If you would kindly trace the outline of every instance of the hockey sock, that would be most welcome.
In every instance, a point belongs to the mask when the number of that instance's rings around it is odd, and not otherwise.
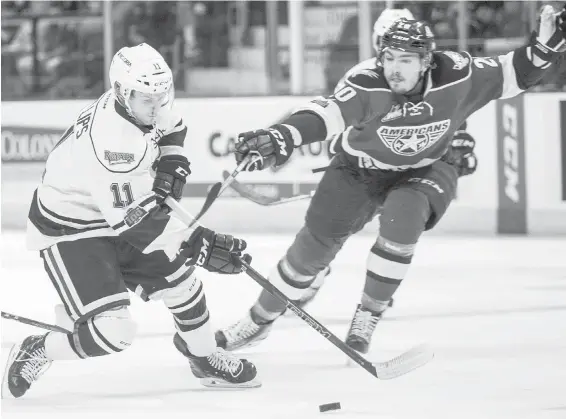
[[[365,307],[370,310],[378,313],[384,311],[387,307],[389,301],[400,285],[407,272],[411,262],[414,245],[395,245],[396,251],[386,250],[392,248],[386,240],[380,237],[372,248],[368,257],[367,262],[366,280],[361,303]]]
[[[309,288],[315,279],[315,275],[305,275],[298,272],[288,261],[286,257],[279,261],[276,267],[269,275],[269,281],[285,294],[289,299],[294,300],[300,299],[308,288]],[[258,324],[267,323],[273,321],[285,311],[286,305],[263,289],[257,301],[252,308],[252,318]]]
[[[188,278],[176,286],[167,290],[162,297],[165,304],[173,315],[178,332],[183,339],[187,344],[189,351],[196,356],[208,356],[216,350],[216,344],[213,331],[210,325],[210,318],[203,286],[200,280],[192,273]]]
[[[45,352],[48,359],[55,360],[76,360],[81,358],[72,348],[69,340],[69,336],[63,333],[51,332],[47,334],[45,341]]]
[[[186,343],[190,353],[199,357],[208,356],[216,351],[216,342],[214,338],[214,332],[211,328],[211,322],[208,321],[198,328],[190,331],[177,331]]]

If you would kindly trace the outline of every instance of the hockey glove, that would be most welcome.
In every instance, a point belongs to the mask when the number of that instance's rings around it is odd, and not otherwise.
[[[282,125],[277,124],[267,129],[263,129],[241,133],[238,138],[235,148],[235,153],[236,161],[238,165],[249,156],[251,161],[243,169],[247,171],[262,170],[275,166],[279,166],[285,163],[290,157],[293,151],[294,147],[293,139],[289,129]]]
[[[190,164],[185,156],[179,155],[167,155],[162,157],[154,163],[153,168],[156,172],[152,190],[163,200],[168,196],[172,196],[175,200],[179,201],[182,196],[184,187],[186,183],[186,178],[191,174]]]
[[[538,32],[533,32],[531,39],[532,54],[547,62],[553,61],[558,55],[566,50],[566,6],[561,9],[557,14],[552,6],[547,5],[542,7],[539,19],[539,28]]]
[[[239,261],[240,257],[250,264],[252,257],[248,254],[242,255],[242,251],[248,246],[244,240],[236,238],[230,235],[218,234],[209,229],[199,226],[195,230],[187,241],[182,244],[180,252],[187,260],[186,264],[199,266],[211,272],[222,274],[237,274],[242,272],[242,267]]]
[[[465,131],[456,131],[449,148],[443,157],[442,160],[454,166],[456,169],[460,177],[472,174],[477,170],[477,159],[474,152],[475,144],[475,140],[470,134]]]

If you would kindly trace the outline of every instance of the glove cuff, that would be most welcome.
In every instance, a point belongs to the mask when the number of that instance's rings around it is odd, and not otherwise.
[[[271,126],[268,130],[274,137],[277,143],[276,152],[276,166],[279,166],[285,163],[290,157],[294,149],[294,143],[293,136],[290,129],[286,125],[282,124],[276,124]]]
[[[531,34],[530,41],[531,51],[532,55],[536,56],[542,60],[550,63],[554,62],[564,51],[566,48],[566,44],[563,35],[560,31],[555,31],[555,32],[548,41],[544,42],[541,41],[537,32],[533,31]]]

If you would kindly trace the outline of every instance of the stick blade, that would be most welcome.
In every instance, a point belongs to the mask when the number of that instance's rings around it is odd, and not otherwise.
[[[222,184],[218,182],[211,187],[208,193],[204,203],[199,213],[195,216],[193,222],[187,227],[191,227],[205,214],[215,201],[218,198]]]
[[[425,365],[434,358],[434,353],[428,345],[422,344],[415,347],[388,361],[372,363],[375,368],[378,378],[386,380],[399,377]]]

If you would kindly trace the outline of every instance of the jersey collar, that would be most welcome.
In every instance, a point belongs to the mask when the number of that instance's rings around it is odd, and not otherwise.
[[[126,120],[135,126],[139,129],[145,134],[149,133],[151,132],[153,127],[144,125],[141,125],[136,122],[134,118],[129,115],[124,107],[116,100],[114,102],[114,106],[117,113],[119,115]]]
[[[424,83],[425,83],[425,87],[423,95],[423,98],[426,97],[430,90],[433,86],[432,73],[432,69],[429,68],[426,73]]]

